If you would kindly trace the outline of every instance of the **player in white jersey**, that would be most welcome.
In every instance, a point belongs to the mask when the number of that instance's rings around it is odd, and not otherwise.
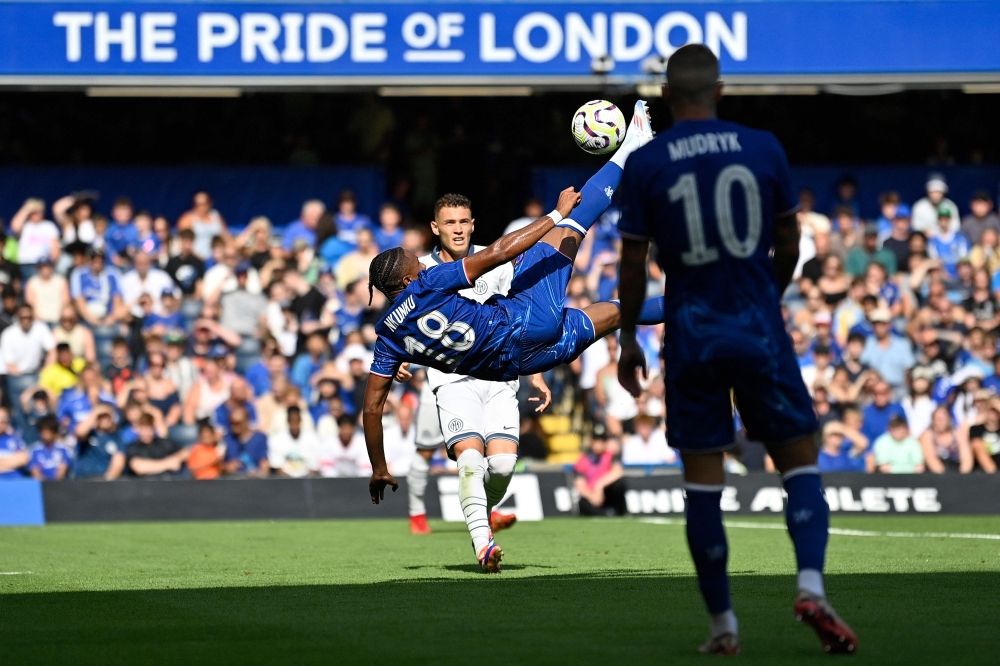
[[[487,381],[428,368],[417,418],[417,448],[407,478],[411,532],[418,534],[429,533],[424,500],[430,461],[434,451],[443,444],[452,458],[455,445],[467,441],[478,441],[484,449],[486,473],[484,477],[485,501],[491,529],[495,531],[514,525],[515,515],[505,515],[493,510],[505,494],[515,467],[519,440],[518,381]],[[431,223],[432,232],[439,237],[440,246],[419,261],[430,269],[444,263],[459,260],[483,248],[470,244],[474,225],[470,201],[462,195],[447,194],[436,202],[434,219]],[[513,266],[508,262],[479,277],[474,286],[460,292],[464,297],[483,302],[496,295],[506,295],[513,277]],[[551,393],[540,375],[532,375],[528,380],[542,395],[538,411],[545,410],[551,399]],[[408,370],[404,366],[397,377],[401,382],[409,378]]]

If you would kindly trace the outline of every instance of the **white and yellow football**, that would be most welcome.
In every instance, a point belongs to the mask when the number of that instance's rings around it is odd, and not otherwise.
[[[622,112],[617,106],[606,100],[592,100],[583,105],[575,112],[572,122],[572,132],[578,146],[583,150],[592,154],[604,154],[612,152],[617,149],[624,137],[627,129],[626,120]]]

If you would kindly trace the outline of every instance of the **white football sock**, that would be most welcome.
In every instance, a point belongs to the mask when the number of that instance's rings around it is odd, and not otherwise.
[[[609,160],[623,169],[629,155],[645,143],[644,131],[633,122],[630,122],[629,128],[627,129],[625,137],[617,151]],[[644,121],[648,123],[648,117]]]
[[[486,471],[486,462],[482,454],[472,448],[464,452],[458,457],[459,497],[473,543],[474,549],[478,556],[482,549],[488,545],[490,534],[489,515],[486,508],[487,504],[484,482]]]
[[[723,634],[730,633],[734,635],[738,635],[738,622],[734,612],[731,608],[730,610],[717,614],[711,616],[710,631],[713,638]]]
[[[409,512],[410,516],[426,515],[426,508],[424,500],[430,465],[428,460],[423,457],[418,449],[414,454],[407,477]]]
[[[803,569],[798,572],[797,582],[797,586],[800,591],[804,591],[821,598],[825,598],[825,592],[822,572],[815,569]]]
[[[506,493],[516,465],[517,454],[496,454],[486,458],[488,467],[484,482],[487,501],[487,509],[490,513],[496,505],[500,503]]]

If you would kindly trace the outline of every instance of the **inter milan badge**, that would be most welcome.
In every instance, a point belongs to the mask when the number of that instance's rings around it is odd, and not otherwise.
[[[462,428],[464,424],[462,420],[457,418],[450,421],[448,425],[449,430],[454,433],[458,433]]]
[[[478,295],[486,294],[488,287],[486,281],[480,278],[476,282],[474,286],[474,293]]]

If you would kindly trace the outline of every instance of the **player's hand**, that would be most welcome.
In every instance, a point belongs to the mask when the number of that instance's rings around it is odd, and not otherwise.
[[[384,500],[384,491],[387,486],[391,486],[394,493],[398,488],[398,483],[388,471],[380,472],[373,471],[369,484],[370,493],[373,504],[379,504],[381,500]]]
[[[582,198],[581,194],[575,191],[573,187],[569,187],[562,191],[559,196],[556,210],[564,217],[568,217],[572,211],[580,202]]]
[[[642,391],[637,376],[636,371],[640,369],[643,379],[648,379],[648,371],[644,354],[634,337],[622,335],[620,342],[620,355],[618,365],[618,381],[630,394],[637,398],[641,395]]]
[[[396,373],[395,378],[396,382],[404,383],[408,381],[412,378],[412,373],[408,369],[411,363],[402,363]]]
[[[530,397],[528,402],[541,402],[542,404],[535,409],[535,413],[542,413],[551,403],[551,391],[545,382],[542,375],[540,373],[529,376],[529,384],[542,395],[540,396]]]

